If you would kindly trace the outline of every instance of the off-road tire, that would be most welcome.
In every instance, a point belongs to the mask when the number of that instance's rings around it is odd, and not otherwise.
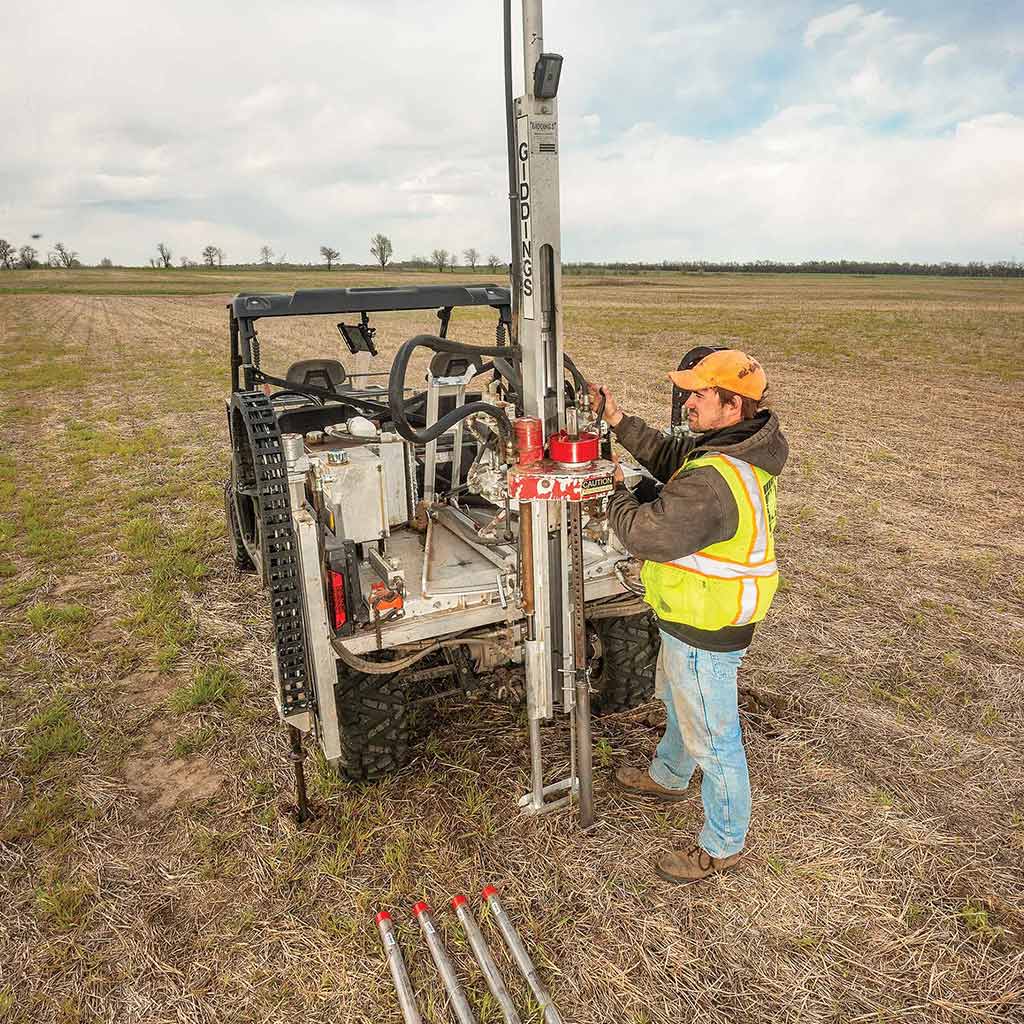
[[[592,698],[592,710],[595,715],[607,714],[631,709],[652,699],[654,694],[656,665],[660,647],[660,638],[656,621],[650,612],[639,615],[595,620],[588,624],[588,630],[594,630],[597,642],[591,644],[598,652],[591,674]]]
[[[228,541],[228,551],[236,570],[240,572],[255,572],[256,568],[242,540],[234,504],[234,487],[233,482],[230,478],[224,483],[225,507]]]
[[[400,675],[362,673],[338,661],[338,681],[335,692],[342,752],[342,760],[338,771],[353,782],[372,782],[397,772],[408,763],[411,757],[410,747],[411,715],[407,685]]]

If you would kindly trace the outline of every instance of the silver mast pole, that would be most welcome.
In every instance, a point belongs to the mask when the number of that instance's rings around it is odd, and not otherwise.
[[[522,354],[523,404],[525,415],[541,419],[545,440],[565,425],[562,332],[560,224],[557,99],[536,96],[533,75],[543,51],[542,0],[522,0],[524,94],[514,102],[518,215],[519,271],[516,335]],[[572,683],[572,634],[568,616],[570,600],[565,554],[569,547],[566,521],[561,504],[538,500],[533,503],[531,539],[534,604],[530,636],[526,644],[526,684],[530,735],[532,786],[525,807],[534,812],[541,810],[544,790],[539,723],[553,714],[555,688],[560,686],[566,710],[571,710],[576,699]]]

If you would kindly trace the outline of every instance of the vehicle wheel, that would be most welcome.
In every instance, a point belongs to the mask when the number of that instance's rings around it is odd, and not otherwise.
[[[228,543],[228,552],[236,569],[241,572],[255,572],[255,566],[243,542],[235,510],[233,481],[229,479],[224,485],[225,503],[225,509]]]
[[[592,698],[592,710],[594,714],[606,714],[630,709],[651,699],[654,695],[656,666],[660,645],[659,633],[655,619],[650,612],[639,615],[600,619],[588,623],[590,646]]]
[[[406,765],[410,759],[410,713],[407,686],[402,674],[373,674],[360,672],[338,661],[338,681],[335,692],[341,743],[343,755],[339,770],[349,780],[357,782],[372,782],[394,773]]]

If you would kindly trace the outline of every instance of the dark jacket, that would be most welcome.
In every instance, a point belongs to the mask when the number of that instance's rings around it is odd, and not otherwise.
[[[627,488],[618,486],[609,503],[609,523],[629,554],[645,560],[664,562],[693,553],[734,536],[739,524],[738,510],[730,488],[717,469],[704,466],[669,480],[690,452],[721,452],[761,468],[774,476],[779,476],[788,456],[788,444],[775,414],[764,410],[754,417],[718,431],[672,439],[633,416],[624,416],[614,431],[618,440],[644,468],[665,485],[656,500],[641,504]],[[713,651],[734,651],[747,647],[753,634],[754,624],[709,631],[658,619],[661,629],[696,647]]]

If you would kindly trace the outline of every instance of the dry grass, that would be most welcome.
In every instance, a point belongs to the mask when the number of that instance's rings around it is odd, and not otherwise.
[[[358,791],[310,765],[318,821],[298,832],[283,812],[291,780],[271,701],[267,610],[253,579],[232,577],[223,539],[219,487],[225,468],[226,296],[0,295],[1,400],[7,427],[0,472],[0,1021],[399,1021],[371,915],[381,906],[393,910],[429,1020],[448,1020],[434,972],[407,913],[416,898],[434,902],[496,882],[568,1018],[577,1022],[780,1021],[1007,1021],[1024,1019],[1024,619],[1019,332],[1024,296],[1021,282],[815,278],[649,277],[567,281],[568,347],[589,377],[611,381],[627,405],[657,423],[668,418],[667,367],[691,344],[724,338],[749,347],[765,361],[794,453],[781,483],[779,548],[787,583],[742,670],[756,815],[745,870],[683,891],[656,882],[648,865],[662,849],[692,837],[700,821],[699,801],[664,809],[628,803],[607,784],[615,760],[647,758],[658,736],[646,709],[598,724],[600,825],[582,836],[569,818],[520,819],[512,806],[526,779],[524,724],[517,708],[478,698],[441,712],[417,762],[398,779]],[[334,344],[327,321],[310,332],[282,323],[263,333],[268,368]],[[437,912],[484,1022],[499,1020],[445,910]],[[430,320],[429,315],[377,320],[385,353]],[[118,273],[57,280],[66,291],[140,289]],[[471,313],[453,336],[487,343],[491,317]],[[565,756],[565,736],[550,729],[550,757]]]

